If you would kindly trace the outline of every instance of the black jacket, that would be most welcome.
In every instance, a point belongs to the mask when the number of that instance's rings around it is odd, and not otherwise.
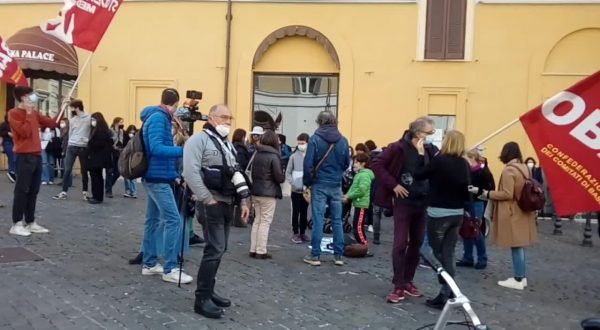
[[[428,206],[449,209],[463,209],[465,204],[469,199],[468,185],[470,173],[470,167],[466,159],[460,157],[438,154],[422,169],[417,170],[415,177],[416,180],[429,179],[429,192],[426,198]]]
[[[281,183],[285,182],[285,176],[282,170],[281,163],[281,158],[279,151],[270,146],[265,146],[259,145],[254,159],[252,165],[252,196],[283,198],[282,197]]]
[[[242,170],[244,170],[247,168],[251,155],[247,147],[244,143],[236,142],[234,144],[237,153],[236,155],[236,159],[238,163]]]
[[[110,132],[92,132],[91,136],[88,143],[88,162],[87,167],[90,169],[109,168],[112,167],[113,141]]]
[[[491,172],[487,166],[475,170],[471,169],[471,185],[480,188],[479,196],[484,190],[491,191],[495,190],[495,183],[494,178]],[[476,197],[478,196],[473,196]]]

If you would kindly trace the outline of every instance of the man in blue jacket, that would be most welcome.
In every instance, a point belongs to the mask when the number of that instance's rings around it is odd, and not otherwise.
[[[179,94],[175,89],[167,88],[162,93],[160,106],[148,106],[142,111],[141,116],[145,151],[148,161],[148,168],[143,178],[143,185],[147,193],[147,206],[143,245],[143,262],[142,275],[162,275],[162,279],[167,282],[178,283],[181,274],[181,283],[187,284],[192,282],[193,278],[182,271],[178,266],[178,253],[183,224],[180,218],[173,190],[171,185],[179,178],[176,167],[176,159],[183,157],[183,147],[173,145],[172,126],[172,115],[176,111],[179,100]],[[157,250],[157,237],[164,237],[164,252],[165,264],[164,268],[157,262],[158,256],[162,251]],[[164,235],[158,232],[160,230],[164,230]]]
[[[342,258],[344,247],[344,242],[342,220],[342,175],[350,164],[349,144],[346,138],[342,136],[337,127],[337,119],[331,111],[322,111],[317,118],[317,123],[319,127],[309,141],[304,161],[304,171],[303,184],[311,190],[311,210],[313,218],[313,228],[311,241],[312,253],[304,258],[304,262],[314,266],[320,266],[321,244],[323,233],[323,223],[327,206],[332,219],[334,260],[336,266],[344,265]]]

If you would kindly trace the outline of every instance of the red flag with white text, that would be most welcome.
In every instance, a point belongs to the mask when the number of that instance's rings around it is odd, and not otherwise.
[[[60,39],[65,42],[90,51],[95,51],[118,9],[121,7],[123,0],[64,0],[65,4],[59,13],[59,16],[41,23],[40,27],[43,31]]]
[[[11,57],[9,48],[6,43],[0,35],[0,79],[1,81],[20,86],[28,86],[28,82],[23,72],[18,63],[15,59]]]
[[[534,147],[547,180],[556,211],[560,215],[571,215],[582,212],[600,211],[600,70],[575,85],[555,95],[537,107],[519,118]]]

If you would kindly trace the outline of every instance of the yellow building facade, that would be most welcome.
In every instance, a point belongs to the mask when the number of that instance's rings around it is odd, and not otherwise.
[[[410,121],[421,115],[431,115],[444,122],[445,128],[455,128],[465,132],[469,143],[473,144],[564,88],[600,69],[600,1],[506,0],[465,0],[462,15],[462,57],[458,59],[427,59],[429,38],[436,33],[430,27],[431,6],[438,2],[455,0],[315,1],[130,1],[126,0],[83,74],[78,93],[90,110],[103,112],[109,121],[116,116],[124,117],[126,124],[138,124],[141,107],[158,103],[161,89],[168,86],[184,91],[190,89],[202,90],[204,95],[200,108],[204,113],[213,104],[227,102],[234,113],[236,127],[251,129],[253,113],[261,96],[266,104],[277,93],[278,83],[271,77],[322,77],[318,90],[328,95],[320,101],[315,100],[310,111],[322,110],[321,102],[330,102],[337,112],[342,132],[355,144],[371,138],[382,146],[399,138]],[[5,39],[24,28],[37,25],[44,20],[55,16],[61,6],[60,1],[7,0],[0,4],[0,33]],[[518,124],[486,144],[489,159],[494,160],[504,142],[513,140],[526,145],[524,154],[531,155],[532,151],[522,127]],[[4,112],[7,99],[6,86],[2,85],[0,92],[0,113]],[[228,47],[227,5],[231,5],[230,43]],[[79,51],[80,68],[88,56],[89,52]],[[298,90],[312,81],[297,80]],[[295,118],[292,109],[282,119]],[[258,86],[266,90],[259,97],[256,91]],[[285,122],[283,130],[296,124]],[[289,110],[296,106],[290,100]]]

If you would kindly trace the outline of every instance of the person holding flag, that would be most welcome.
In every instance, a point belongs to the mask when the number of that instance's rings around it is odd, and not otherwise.
[[[41,185],[42,167],[40,128],[56,128],[58,125],[56,120],[42,115],[37,111],[37,96],[30,87],[18,86],[14,90],[14,96],[17,103],[16,108],[10,110],[8,117],[13,136],[14,146],[14,151],[16,155],[17,175],[14,192],[13,209],[12,215],[13,225],[10,230],[10,234],[22,236],[29,236],[33,233],[48,233],[49,231],[35,222],[35,211],[37,196]]]

